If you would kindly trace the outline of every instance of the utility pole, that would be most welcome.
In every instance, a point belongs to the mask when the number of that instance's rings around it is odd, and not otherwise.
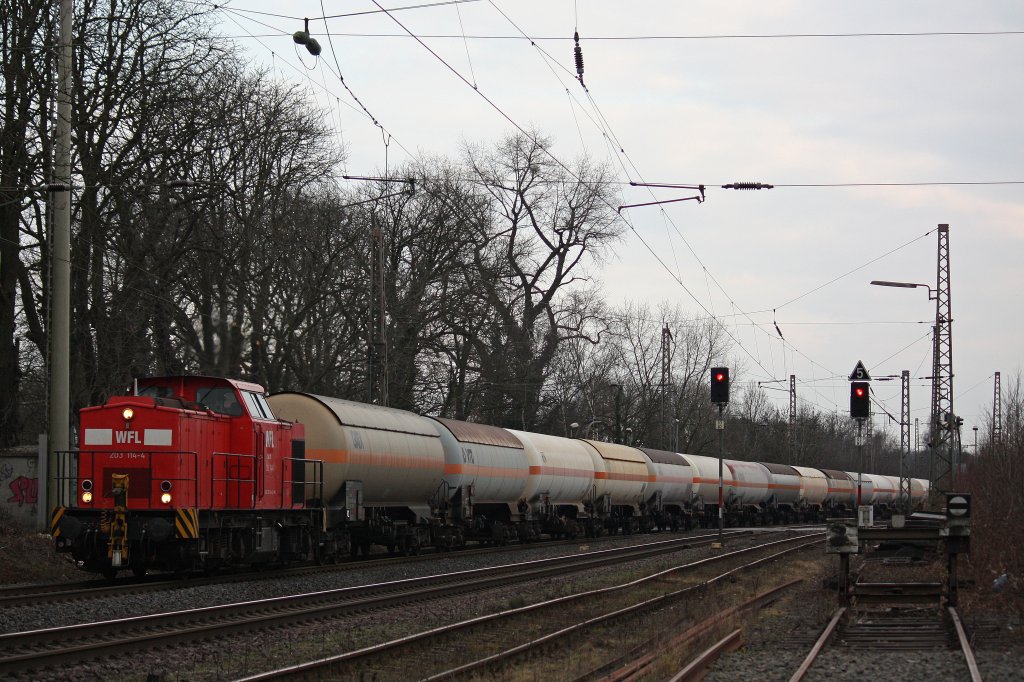
[[[57,63],[57,118],[53,180],[50,188],[53,214],[51,269],[51,314],[49,336],[49,426],[45,507],[51,508],[58,503],[58,481],[57,452],[68,451],[70,446],[70,304],[71,166],[72,64],[73,0],[60,0],[60,51]]]
[[[939,224],[937,234],[937,259],[936,310],[933,344],[932,400],[931,411],[931,494],[936,495],[953,490],[955,475],[955,447],[953,410],[952,323],[949,224]],[[948,421],[943,417],[950,414]]]
[[[675,413],[674,398],[672,394],[671,353],[672,334],[667,325],[663,325],[661,344],[661,428],[661,447],[665,448],[669,441],[667,433],[668,423],[668,414],[667,405],[671,404],[673,414]]]
[[[788,435],[790,458],[793,463],[799,464],[796,448],[796,376],[791,374],[789,378],[789,412]]]
[[[867,459],[867,468],[874,470],[873,428],[873,417],[874,411],[872,408],[868,414],[866,422],[866,437]],[[861,471],[866,472],[864,461],[862,459],[861,466]]]
[[[910,370],[903,370],[901,375],[902,381],[901,422],[901,455],[899,472],[900,478],[898,500],[904,507],[904,511],[908,515],[912,512],[911,489],[911,475],[909,463],[910,447]]]
[[[371,264],[370,309],[370,333],[368,353],[369,377],[369,402],[386,406],[388,402],[386,373],[387,356],[385,316],[386,312],[384,284],[384,241],[383,232],[379,226],[373,226],[371,233]]]
[[[1001,442],[1002,427],[1001,408],[1001,389],[1000,372],[996,371],[994,378],[993,417],[992,430],[992,448],[998,448]]]

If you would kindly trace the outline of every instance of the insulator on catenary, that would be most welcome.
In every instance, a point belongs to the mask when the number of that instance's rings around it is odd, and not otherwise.
[[[771,189],[775,187],[770,184],[758,182],[738,182],[727,184],[722,186],[723,189],[750,190]]]
[[[574,32],[574,38],[575,44],[574,53],[576,70],[579,78],[582,79],[584,72],[584,64],[582,50],[579,44],[579,36],[578,32]]]

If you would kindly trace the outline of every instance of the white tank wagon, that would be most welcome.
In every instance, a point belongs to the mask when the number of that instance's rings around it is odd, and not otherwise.
[[[595,471],[594,496],[598,499],[606,496],[612,506],[623,506],[638,510],[644,500],[649,480],[648,461],[639,449],[624,445],[599,441],[583,440],[589,449]]]
[[[693,469],[682,455],[678,453],[648,448],[639,448],[648,457],[648,461],[650,483],[646,492],[646,506],[654,516],[659,527],[668,527],[675,529],[685,524],[689,527],[690,515],[690,507],[693,496]]]
[[[911,497],[914,508],[918,508],[924,504],[928,497],[930,489],[930,483],[927,479],[910,478],[911,488]]]
[[[690,466],[692,471],[692,487],[694,504],[699,507],[718,505],[719,483],[719,459],[710,457],[682,453],[681,455]],[[728,506],[732,503],[735,493],[732,470],[722,462],[723,505]]]
[[[898,477],[876,474],[866,474],[864,475],[872,480],[873,488],[873,496],[870,502],[864,502],[879,506],[890,507],[894,505],[898,497],[899,491],[899,481]]]
[[[853,510],[856,503],[856,482],[851,480],[849,475],[842,471],[830,469],[819,469],[827,477],[828,485],[828,492],[825,505],[829,508]]]
[[[350,542],[353,554],[357,549],[367,554],[372,543],[415,553],[420,546],[431,542],[428,523],[434,515],[432,507],[438,503],[445,469],[445,453],[434,421],[410,412],[305,393],[286,392],[269,396],[268,401],[278,418],[305,424],[306,460],[322,460],[323,503],[327,508],[328,525],[347,528],[337,533],[337,542]]]
[[[444,481],[453,519],[464,522],[473,528],[490,533],[490,526],[496,523],[511,523],[519,518],[518,504],[523,499],[529,476],[529,464],[522,442],[510,432],[498,427],[443,418],[431,418],[437,429],[445,454]]]
[[[360,483],[353,489],[360,490],[360,505],[365,507],[388,506],[405,506],[427,508],[440,487],[445,471],[445,456],[441,440],[432,420],[406,411],[303,393],[280,393],[267,398],[274,413],[284,419],[305,424],[306,458],[324,461],[324,497],[328,504],[338,500],[346,483]]]
[[[827,476],[821,471],[812,467],[793,466],[793,468],[801,477],[801,485],[799,507],[812,511],[820,511],[824,506],[828,493],[829,486]]]
[[[508,431],[523,443],[529,467],[528,481],[522,495],[532,514],[545,514],[555,507],[563,514],[583,515],[583,503],[591,498],[595,479],[594,463],[587,446],[579,440],[512,430]]]
[[[522,442],[507,430],[497,427],[442,418],[430,418],[436,425],[445,453],[444,479],[453,490],[465,486],[472,486],[472,497],[478,502],[513,501],[522,498],[529,475],[529,466]]]
[[[769,504],[784,511],[794,511],[799,508],[801,493],[801,475],[791,466],[779,464],[760,462],[759,464],[768,470],[770,476],[769,487],[770,493]]]
[[[756,462],[749,462],[726,459],[725,464],[732,473],[733,484],[735,488],[735,503],[745,506],[762,507],[769,499],[771,495],[770,487],[771,475],[767,468]]]
[[[875,492],[875,480],[868,474],[862,474],[859,478],[857,472],[851,471],[846,472],[852,481],[854,496],[853,504],[856,508],[858,496],[858,486],[860,490],[859,500],[861,505],[870,505],[874,504]]]
[[[591,440],[581,440],[586,446],[593,462],[594,474],[593,496],[591,501],[591,513],[601,518],[609,531],[635,532],[641,528],[640,509],[643,504],[650,477],[648,460],[639,449],[625,445]]]

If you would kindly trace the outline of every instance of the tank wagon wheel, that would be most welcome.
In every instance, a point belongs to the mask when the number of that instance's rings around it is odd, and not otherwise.
[[[138,578],[142,578],[146,575],[147,569],[145,564],[131,564],[131,570],[134,576]]]
[[[101,573],[105,579],[110,580],[114,580],[119,572],[119,569],[112,566],[104,567]]]

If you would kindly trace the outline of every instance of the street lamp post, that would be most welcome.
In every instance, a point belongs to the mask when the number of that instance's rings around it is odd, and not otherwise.
[[[941,461],[941,450],[943,429],[941,414],[943,406],[952,415],[951,324],[949,308],[948,268],[945,289],[941,292],[939,287],[943,286],[941,254],[941,234],[940,235],[940,276],[936,289],[924,283],[875,280],[871,281],[871,285],[901,288],[924,288],[928,293],[928,300],[936,301],[935,323],[933,327],[933,359],[931,420],[929,444],[929,473],[930,489],[934,493],[947,487],[955,487],[954,441],[952,430],[949,434],[947,442],[949,471],[943,466],[936,472],[937,454]],[[940,233],[948,235],[948,227],[940,225]],[[944,360],[948,355],[948,367]],[[946,480],[947,474],[951,480]]]

